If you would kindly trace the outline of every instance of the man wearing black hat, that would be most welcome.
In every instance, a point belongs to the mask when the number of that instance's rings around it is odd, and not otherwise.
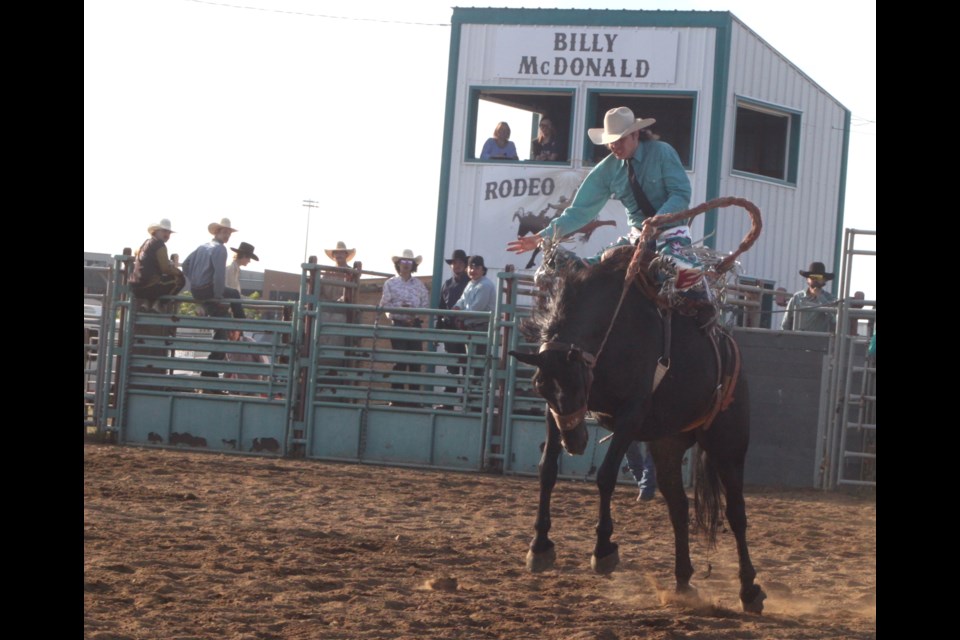
[[[787,305],[787,309],[781,324],[781,330],[828,332],[833,334],[836,324],[835,305],[836,297],[823,289],[826,282],[834,279],[834,274],[826,272],[824,262],[812,262],[808,270],[800,270],[799,274],[807,280],[807,287],[793,295]]]
[[[494,312],[497,294],[496,287],[490,279],[486,277],[487,271],[483,257],[479,255],[471,255],[467,261],[467,273],[470,279],[461,296],[454,304],[453,308],[458,310],[484,312]],[[463,321],[464,329],[472,331],[485,331],[489,325],[489,318],[469,318]],[[477,344],[474,350],[477,356],[486,356],[486,344]],[[482,367],[472,369],[472,375],[479,379],[483,372]]]
[[[444,310],[452,309],[454,305],[461,296],[463,291],[470,279],[466,272],[467,254],[461,249],[456,249],[451,258],[444,261],[452,268],[453,275],[443,283],[440,294],[439,309]],[[452,342],[444,342],[445,353],[463,355],[466,351],[465,343]],[[453,321],[449,316],[438,315],[436,325],[438,329],[454,329]],[[461,368],[455,365],[446,365],[447,372],[454,376],[459,375]],[[444,389],[448,393],[457,393],[457,387],[449,386]],[[461,362],[460,357],[457,362]]]
[[[240,280],[240,268],[247,266],[251,260],[259,260],[255,253],[254,246],[242,241],[237,248],[230,248],[234,253],[234,259],[226,269],[223,298],[242,299]],[[230,303],[233,318],[246,318],[242,303]]]

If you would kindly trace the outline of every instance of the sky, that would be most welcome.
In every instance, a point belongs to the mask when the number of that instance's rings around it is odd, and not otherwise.
[[[852,112],[844,227],[876,231],[876,4],[812,0],[799,4],[765,0],[593,1],[499,0],[478,5],[448,0],[322,2],[318,0],[235,0],[231,3],[194,0],[84,0],[84,251],[113,254],[140,247],[149,224],[168,217],[176,232],[167,246],[182,257],[209,239],[207,225],[227,216],[238,230],[228,246],[244,241],[254,245],[260,260],[247,268],[297,272],[306,252],[328,263],[323,251],[344,240],[368,270],[393,273],[391,258],[408,248],[423,257],[426,272],[432,264],[440,172],[452,6],[603,9],[728,10]],[[875,257],[855,258],[852,285],[876,299]]]

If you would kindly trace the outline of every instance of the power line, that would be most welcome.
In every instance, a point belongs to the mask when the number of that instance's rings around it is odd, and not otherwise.
[[[186,1],[226,8],[276,13],[328,19],[335,20],[372,22],[377,23],[423,26],[449,27],[451,23],[439,23],[417,22],[390,20],[385,20],[370,18],[358,18],[354,17],[340,16],[274,9],[214,2],[207,0],[188,0]]]

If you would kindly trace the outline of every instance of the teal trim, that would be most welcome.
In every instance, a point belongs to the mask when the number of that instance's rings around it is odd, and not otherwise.
[[[451,34],[448,64],[448,78],[439,186],[436,229],[430,303],[431,308],[439,308],[441,290],[444,274],[444,254],[450,177],[454,114],[456,105],[457,79],[461,33],[461,27],[455,8],[451,26]]]
[[[799,161],[800,137],[802,121],[802,117],[798,112],[791,114],[791,129],[790,133],[788,162],[787,173],[787,182],[793,185],[797,185]]]
[[[797,186],[800,149],[802,118],[802,112],[771,103],[751,98],[735,95],[734,100],[735,108],[734,117],[735,122],[740,105],[753,105],[761,108],[766,111],[772,111],[790,118],[787,144],[786,177],[781,179],[731,168],[731,175],[747,177],[780,185]],[[734,146],[736,143],[735,138],[737,130],[734,130]]]
[[[726,119],[725,114],[726,99],[730,77],[730,63],[732,44],[732,14],[725,12],[723,23],[716,25],[714,56],[714,81],[710,109],[710,129],[705,201],[720,197],[721,172]],[[705,246],[716,250],[717,211],[707,211],[704,218],[704,228]]]
[[[569,98],[569,119],[567,123],[568,131],[573,131],[573,117],[575,106],[576,89],[572,88],[535,86],[529,87],[510,85],[474,85],[469,87],[466,120],[466,136],[463,158],[465,163],[492,162],[502,166],[503,161],[492,160],[481,160],[473,155],[473,151],[476,147],[476,137],[480,94],[486,92],[505,94],[530,95],[564,95]],[[540,162],[544,164],[571,165],[571,160],[561,162]],[[537,123],[534,123],[531,139],[536,136],[538,132]],[[516,145],[518,139],[512,138]],[[531,161],[521,161],[526,163]]]
[[[468,94],[468,107],[466,117],[466,138],[464,148],[464,161],[470,161],[477,160],[474,156],[473,151],[476,147],[476,133],[478,117],[478,108],[479,96],[485,87],[471,87]]]
[[[833,264],[837,265],[841,264],[842,247],[844,235],[845,197],[846,184],[849,156],[849,148],[852,114],[850,110],[844,109],[845,116],[844,121],[842,154],[841,159],[840,178],[838,190],[837,217],[835,232],[835,242]],[[830,290],[834,295],[838,294],[833,287],[839,286],[839,280],[834,280]]]
[[[784,180],[758,174],[737,170],[731,170],[730,175],[754,180],[780,186],[791,187],[796,187],[796,183],[788,180]]]
[[[520,25],[621,26],[720,28],[729,27],[732,16],[729,12],[715,11],[601,10],[577,9],[502,9],[480,8],[455,8],[451,26],[458,28],[462,24]]]
[[[618,89],[614,87],[605,87],[601,88],[586,88],[586,101],[585,120],[586,124],[597,122],[597,111],[596,106],[601,96],[608,95],[623,95],[657,97],[688,97],[692,98],[690,148],[686,149],[691,165],[695,158],[694,147],[696,132],[696,115],[699,104],[699,95],[698,91],[680,90],[660,90],[650,89],[640,90]],[[589,138],[587,131],[590,127],[586,125],[584,132],[582,153],[584,167],[597,165],[588,159],[592,157],[595,145]],[[691,171],[694,167],[684,164],[685,171]],[[676,148],[675,142],[670,140],[664,140],[669,143]]]

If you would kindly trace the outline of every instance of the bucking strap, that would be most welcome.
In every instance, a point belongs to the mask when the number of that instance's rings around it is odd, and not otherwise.
[[[728,333],[719,329],[708,333],[717,358],[718,367],[718,382],[713,395],[713,400],[706,414],[696,419],[682,429],[682,433],[701,427],[705,430],[709,429],[717,415],[728,408],[732,402],[741,368],[741,357],[739,347]]]

